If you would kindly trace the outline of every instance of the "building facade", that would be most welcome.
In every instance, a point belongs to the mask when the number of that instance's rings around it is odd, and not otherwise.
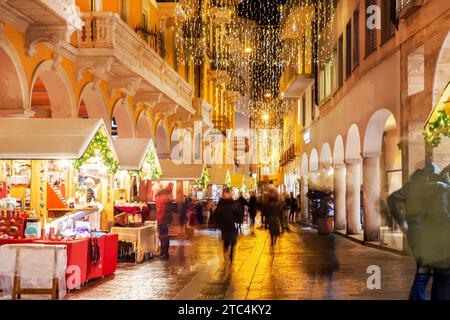
[[[446,140],[435,150],[427,150],[423,134],[429,115],[450,80],[449,55],[450,3],[435,0],[411,1],[349,0],[336,2],[333,25],[333,48],[331,60],[318,59],[315,78],[316,98],[316,115],[307,127],[299,126],[300,164],[296,163],[294,167],[302,178],[303,195],[311,184],[334,190],[335,200],[335,229],[368,241],[374,241],[403,250],[403,240],[394,221],[387,213],[385,203],[386,196],[401,187],[415,170],[424,166],[426,159],[432,157],[441,167],[448,165],[450,150]],[[310,117],[299,112],[301,117]]]

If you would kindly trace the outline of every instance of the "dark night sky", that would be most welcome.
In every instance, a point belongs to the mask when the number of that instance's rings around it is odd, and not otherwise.
[[[278,24],[280,20],[279,7],[280,5],[285,3],[287,0],[245,0],[238,5],[238,11],[239,15],[245,18],[251,19],[257,22],[262,25],[274,25]]]

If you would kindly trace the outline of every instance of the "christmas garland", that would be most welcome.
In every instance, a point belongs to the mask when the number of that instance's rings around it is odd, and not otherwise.
[[[232,183],[231,181],[231,177],[229,169],[227,170],[226,179],[226,186],[227,188],[231,188]]]
[[[445,110],[438,111],[438,115],[435,120],[429,123],[425,132],[424,135],[427,146],[431,148],[436,148],[440,144],[442,140],[442,136],[450,138],[450,117]]]
[[[162,176],[162,173],[158,166],[156,161],[157,157],[156,153],[154,149],[150,149],[146,156],[145,161],[149,168],[149,172],[147,176],[143,176],[143,170],[132,170],[128,171],[129,175],[132,177],[140,177],[145,180],[149,180],[153,181],[160,180]]]
[[[74,161],[74,168],[78,170],[92,158],[97,156],[96,152],[98,149],[98,156],[102,157],[103,164],[107,167],[109,173],[114,174],[118,171],[119,167],[119,162],[114,156],[111,150],[110,146],[110,142],[108,138],[100,129],[95,135],[83,155],[80,159]]]

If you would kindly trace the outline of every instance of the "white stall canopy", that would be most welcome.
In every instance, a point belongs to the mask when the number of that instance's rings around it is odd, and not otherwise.
[[[161,159],[160,162],[163,174],[162,176],[162,180],[175,180],[192,181],[199,180],[201,177],[203,165],[199,164],[175,164],[172,160],[168,159]]]
[[[137,171],[142,169],[145,160],[148,153],[153,150],[154,152],[154,147],[153,143],[151,139],[133,138],[121,138],[113,140],[114,147],[117,153],[119,161],[119,166],[121,170]],[[157,158],[155,162],[158,162]]]
[[[102,119],[25,119],[17,119],[5,118],[0,120],[0,159],[10,159],[49,160],[80,159],[83,155],[92,140],[98,131],[102,128],[110,140],[110,136]],[[115,155],[115,150],[112,150]]]

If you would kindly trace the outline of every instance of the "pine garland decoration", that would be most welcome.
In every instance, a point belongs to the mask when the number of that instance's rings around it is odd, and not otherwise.
[[[445,110],[438,111],[438,115],[435,120],[429,123],[425,131],[424,135],[427,146],[431,148],[437,148],[442,141],[442,136],[450,138],[450,117]]]
[[[74,161],[74,168],[78,170],[92,158],[97,156],[96,150],[100,150],[98,154],[102,159],[103,164],[107,167],[109,173],[114,174],[118,171],[119,167],[119,162],[114,156],[110,146],[110,142],[107,136],[99,129],[95,135],[83,155],[80,159]]]

